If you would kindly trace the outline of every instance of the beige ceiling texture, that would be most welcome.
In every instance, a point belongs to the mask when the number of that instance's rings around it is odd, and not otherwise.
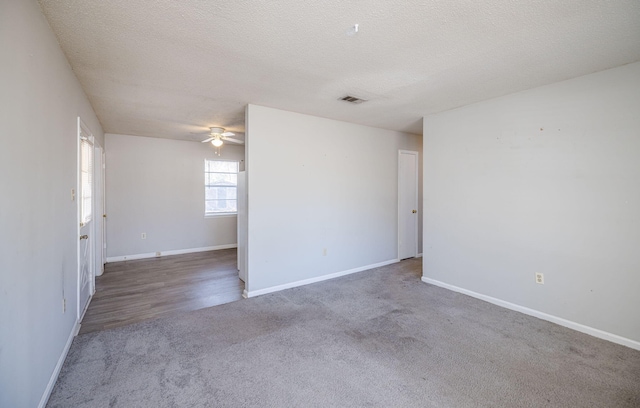
[[[421,134],[423,116],[474,102],[610,68],[640,60],[640,0],[430,0],[426,1],[406,0],[217,0],[40,0],[41,7],[92,104],[106,132],[190,140],[199,138],[189,132],[206,131],[209,126],[220,126],[236,132],[244,132],[244,106],[250,103],[382,128]],[[356,106],[337,99],[348,94],[369,100]],[[357,35],[348,35],[354,24],[359,24]]]

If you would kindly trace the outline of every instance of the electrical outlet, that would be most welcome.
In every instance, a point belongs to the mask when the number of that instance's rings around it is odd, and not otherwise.
[[[156,257],[160,257],[161,255],[161,251],[160,253],[159,251],[155,253]]]
[[[62,305],[63,313],[66,313],[66,298],[63,298],[62,301]]]
[[[539,284],[544,284],[544,274],[542,273],[535,273],[535,282]]]
[[[143,232],[142,234],[141,232],[141,239],[145,239],[147,238],[147,234]]]
[[[323,250],[323,256],[327,256],[327,250],[325,247]]]
[[[75,195],[76,197],[75,189],[71,189],[71,201],[75,201]]]

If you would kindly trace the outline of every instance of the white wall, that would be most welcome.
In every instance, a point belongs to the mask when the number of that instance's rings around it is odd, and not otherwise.
[[[2,1],[0,5],[0,89],[0,218],[0,407],[34,407],[39,404],[74,328],[76,318],[77,240],[77,203],[71,200],[71,190],[76,188],[77,168],[77,117],[81,116],[101,144],[103,140],[101,127],[36,1]],[[66,314],[62,309],[63,295],[67,301]]]
[[[390,131],[252,105],[248,105],[247,120],[248,225],[248,294],[279,286],[397,259],[397,166],[399,149],[420,150],[422,141],[419,136]],[[327,248],[327,256],[323,255],[323,248]]]
[[[204,217],[204,159],[234,160],[241,162],[241,170],[244,165],[244,147],[227,143],[220,149],[221,156],[216,156],[212,144],[113,134],[106,134],[107,259],[118,257],[176,250],[213,247],[237,243],[236,215],[209,217]],[[142,232],[147,233],[147,239],[141,239]]]
[[[519,305],[636,341],[640,341],[640,62],[630,65],[483,102],[424,118],[425,188],[424,256],[423,271],[425,277]],[[534,284],[534,272],[544,272],[545,285]]]

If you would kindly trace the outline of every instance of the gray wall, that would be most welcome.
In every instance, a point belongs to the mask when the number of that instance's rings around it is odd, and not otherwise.
[[[640,341],[640,148],[640,62],[630,65],[483,102],[424,118],[424,277],[442,282],[529,308],[636,341]],[[545,285],[534,284],[535,272],[544,272]]]
[[[248,229],[248,292],[262,290],[396,259],[397,255],[398,201],[397,196],[398,164],[398,149],[420,151],[422,137],[258,106],[249,105],[247,119],[247,159],[249,224]],[[326,247],[327,255],[322,254]]]
[[[234,160],[241,162],[241,170],[244,165],[244,147],[226,143],[220,150],[221,156],[216,156],[212,144],[195,142],[111,134],[106,134],[107,254],[108,258],[168,251],[237,244],[236,216],[204,217],[204,159]],[[141,239],[142,232],[147,233],[147,239]]]
[[[76,188],[77,168],[77,116],[81,117],[102,145],[103,139],[101,127],[36,1],[1,1],[0,6],[0,188],[2,195],[0,202],[0,407],[34,407],[39,404],[56,365],[72,332],[76,320],[77,288],[77,202],[71,200],[71,190]],[[62,309],[63,296],[67,303],[66,314]]]

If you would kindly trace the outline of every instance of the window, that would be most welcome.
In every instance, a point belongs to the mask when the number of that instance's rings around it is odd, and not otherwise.
[[[237,174],[239,170],[239,163],[234,161],[223,161],[211,160],[205,159],[205,215],[228,214],[237,214]]]
[[[92,184],[93,146],[90,141],[86,138],[81,139],[80,146],[80,203],[81,223],[86,224],[92,219]]]

